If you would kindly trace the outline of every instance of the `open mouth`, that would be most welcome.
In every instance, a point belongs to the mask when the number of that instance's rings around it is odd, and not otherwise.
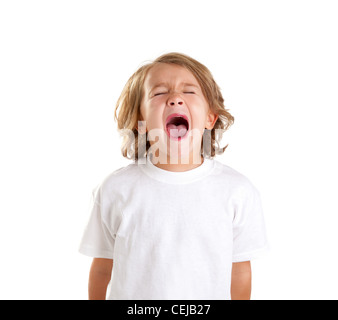
[[[171,139],[178,140],[180,140],[186,136],[189,129],[189,122],[186,116],[185,115],[177,114],[172,114],[167,118],[166,123],[166,131],[168,135]]]

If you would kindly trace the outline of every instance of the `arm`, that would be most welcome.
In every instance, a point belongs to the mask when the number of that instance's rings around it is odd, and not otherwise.
[[[250,261],[241,262],[233,263],[232,266],[231,292],[231,300],[250,300],[251,290],[251,266]]]
[[[88,288],[89,300],[106,300],[106,293],[107,287],[111,278],[111,276],[113,265],[113,259],[94,258],[91,267],[90,271]]]

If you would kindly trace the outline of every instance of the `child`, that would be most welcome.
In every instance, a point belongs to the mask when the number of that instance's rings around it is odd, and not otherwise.
[[[103,180],[93,192],[93,201],[91,215],[80,246],[80,253],[94,257],[89,278],[89,299],[105,299],[107,287],[110,281],[109,299],[250,299],[251,289],[251,274],[250,261],[268,248],[259,193],[245,176],[214,159],[215,154],[221,154],[226,149],[217,146],[223,133],[233,122],[234,118],[224,107],[222,95],[209,70],[199,62],[183,54],[169,53],[158,58],[153,62],[139,68],[128,81],[118,101],[115,111],[118,127],[123,137],[122,155],[134,161],[127,166],[114,171]]]

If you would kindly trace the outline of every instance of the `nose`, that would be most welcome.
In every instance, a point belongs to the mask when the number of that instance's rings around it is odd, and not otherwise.
[[[175,94],[177,95],[171,95],[173,96],[169,97],[168,101],[168,105],[171,106],[179,105],[183,105],[183,99],[181,99],[179,95]]]

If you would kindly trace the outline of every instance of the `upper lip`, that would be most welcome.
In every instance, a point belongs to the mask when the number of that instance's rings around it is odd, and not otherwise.
[[[190,129],[190,122],[188,116],[182,113],[173,113],[169,115],[166,119],[165,125],[167,126],[168,123],[172,118],[177,117],[181,117],[185,119],[188,122],[189,126]]]

